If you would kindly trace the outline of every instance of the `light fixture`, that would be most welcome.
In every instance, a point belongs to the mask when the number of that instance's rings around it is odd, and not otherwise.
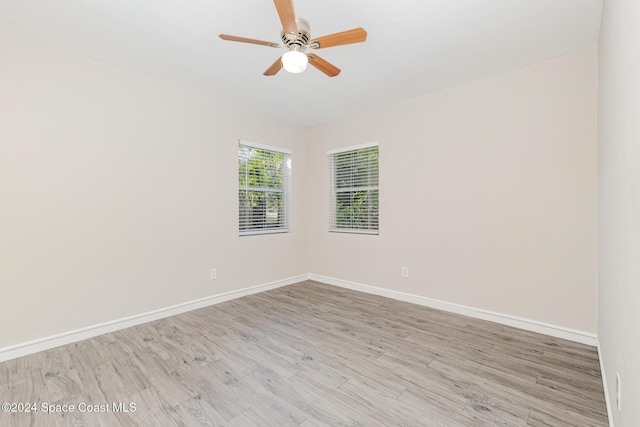
[[[282,63],[283,67],[287,72],[294,73],[299,73],[303,72],[306,68],[308,63],[308,59],[305,53],[301,51],[299,46],[294,45],[282,57]]]

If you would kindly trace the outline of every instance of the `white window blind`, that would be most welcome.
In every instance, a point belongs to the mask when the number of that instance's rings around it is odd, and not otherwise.
[[[329,201],[328,215],[329,231],[374,234],[378,234],[379,224],[379,152],[377,142],[363,145],[328,151]]]
[[[289,210],[291,159],[291,152],[287,150],[244,141],[239,141],[238,160],[239,196],[239,232],[241,236],[246,235],[289,232]]]

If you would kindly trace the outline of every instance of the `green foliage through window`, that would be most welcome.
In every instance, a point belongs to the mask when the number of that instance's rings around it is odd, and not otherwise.
[[[288,231],[288,179],[290,168],[290,155],[284,152],[260,148],[240,143],[238,154],[239,214],[239,229],[241,235]]]
[[[331,183],[330,193],[329,226],[330,231],[347,231],[377,234],[379,226],[379,152],[377,144],[357,149],[333,152],[329,154],[329,171]]]

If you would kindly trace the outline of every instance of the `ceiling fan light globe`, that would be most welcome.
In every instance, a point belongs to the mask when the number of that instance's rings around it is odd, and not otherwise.
[[[308,59],[306,55],[302,52],[296,50],[292,50],[285,53],[282,57],[282,61],[283,67],[287,72],[292,73],[299,73],[304,72],[306,68],[308,63]]]

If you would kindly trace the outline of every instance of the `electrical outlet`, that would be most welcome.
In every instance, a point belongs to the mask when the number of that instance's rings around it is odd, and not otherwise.
[[[409,271],[408,267],[402,267],[401,271],[402,277],[407,278],[409,277]]]
[[[621,383],[620,374],[616,372],[616,398],[617,408],[618,412],[621,412],[622,408],[621,403]]]
[[[216,268],[212,268],[210,271],[210,279],[213,280],[217,279],[217,270]]]

